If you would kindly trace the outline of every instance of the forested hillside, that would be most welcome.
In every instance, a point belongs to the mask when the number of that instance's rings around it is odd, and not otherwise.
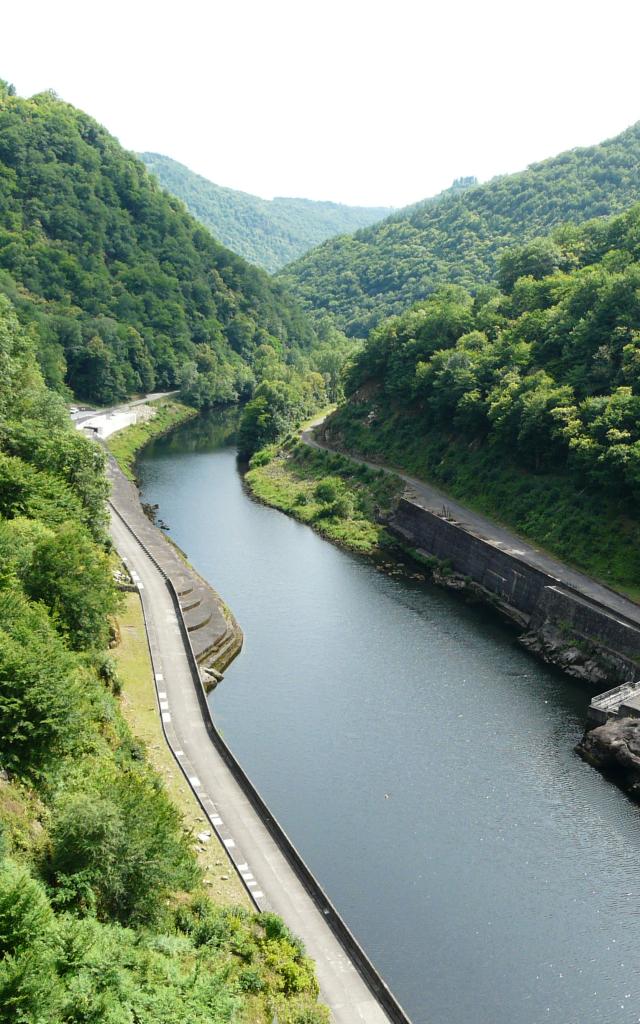
[[[445,283],[456,283],[472,290],[495,278],[501,254],[509,247],[545,233],[564,221],[579,223],[597,216],[621,212],[640,199],[640,122],[618,136],[598,146],[571,151],[532,166],[522,173],[497,178],[486,184],[463,191],[445,193],[437,203],[430,201],[396,214],[385,221],[351,236],[329,240],[280,272],[279,279],[289,285],[307,309],[318,315],[331,314],[337,326],[351,336],[364,338],[384,317],[401,312]]]
[[[217,906],[209,898],[193,849],[193,841],[139,740],[130,732],[120,709],[120,684],[108,646],[119,601],[106,534],[104,451],[72,429],[63,399],[46,389],[36,362],[34,331],[21,326],[8,298],[0,295],[0,748],[0,1023],[5,1024],[178,1024],[271,1023],[275,1015],[285,1024],[326,1024],[327,1012],[316,1004],[317,982],[300,943],[274,915]]]
[[[502,288],[478,287],[474,296],[456,284],[442,287],[431,298],[377,327],[353,363],[346,386],[349,401],[327,424],[332,440],[388,461],[443,484],[450,491],[590,571],[640,593],[640,291],[640,205],[618,217],[599,219],[581,227],[564,226],[552,238],[538,239],[503,254],[498,272]]]
[[[146,152],[139,155],[147,167],[157,177],[164,189],[181,199],[193,215],[208,228],[220,242],[247,260],[272,273],[326,239],[335,235],[352,232],[384,218],[391,212],[390,208],[355,207],[331,202],[312,201],[307,199],[278,197],[269,200],[215,184],[178,162],[160,154]]]
[[[67,384],[79,397],[110,404],[134,392],[188,386],[201,401],[228,401],[250,393],[256,383],[253,367],[257,354],[266,349],[304,377],[308,367],[308,349],[317,339],[305,316],[286,296],[281,285],[222,246],[172,197],[165,194],[139,161],[88,116],[48,92],[23,100],[0,82],[0,290],[11,298],[23,323],[33,325],[38,337],[39,356],[48,384],[62,391]]]

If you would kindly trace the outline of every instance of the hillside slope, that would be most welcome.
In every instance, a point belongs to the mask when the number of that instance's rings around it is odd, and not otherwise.
[[[47,92],[24,100],[0,82],[0,287],[18,308],[22,320],[37,324],[40,360],[50,385],[60,388],[66,383],[81,397],[108,404],[135,392],[179,386],[184,365],[191,363],[224,381],[223,396],[247,393],[253,385],[252,363],[261,346],[268,345],[286,361],[292,361],[316,339],[307,319],[286,296],[282,286],[222,246],[175,199],[165,194],[139,161],[87,115]]]
[[[275,915],[217,903],[195,853],[201,844],[171,799],[172,772],[163,782],[143,741],[130,730],[121,708],[156,713],[151,688],[143,695],[134,696],[130,672],[120,679],[111,649],[119,631],[112,616],[120,618],[121,598],[112,574],[116,566],[107,541],[105,452],[72,427],[63,399],[46,388],[37,366],[33,332],[23,329],[9,300],[0,294],[0,800],[0,1021],[4,1024],[83,1024],[94,1022],[162,1024],[187,1020],[190,1024],[270,1024],[274,1020],[327,1024],[328,1012],[317,1004],[318,986],[313,967],[299,942]],[[151,671],[144,658],[136,666],[141,674]]]
[[[449,281],[473,289],[494,278],[501,253],[510,246],[545,233],[564,221],[578,223],[598,216],[621,212],[640,199],[640,121],[618,136],[597,146],[573,150],[532,166],[520,173],[496,178],[486,184],[460,192],[445,193],[439,202],[427,202],[397,213],[381,223],[350,236],[329,240],[283,270],[279,277],[314,315],[332,314],[337,326],[353,337],[363,337],[385,317],[399,312],[432,293],[438,285]]]
[[[353,364],[346,387],[349,400],[327,424],[333,442],[384,460],[445,486],[450,492],[595,575],[640,594],[640,344],[640,204],[623,215],[559,229],[551,239],[537,239],[505,254],[499,267],[503,290],[480,288],[475,297],[453,284],[375,329]]]
[[[272,273],[326,239],[335,235],[352,232],[384,218],[391,212],[390,208],[355,207],[331,202],[312,201],[307,199],[278,197],[268,200],[246,193],[217,185],[174,160],[160,154],[146,152],[140,154],[140,158],[168,192],[182,200],[193,215],[209,229],[220,242],[249,261]]]

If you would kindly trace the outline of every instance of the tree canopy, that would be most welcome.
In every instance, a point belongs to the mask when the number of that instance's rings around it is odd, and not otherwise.
[[[638,528],[637,505],[640,495],[640,205],[620,216],[558,229],[551,239],[537,239],[505,252],[497,272],[503,288],[483,286],[473,295],[458,285],[447,285],[400,316],[388,319],[373,331],[352,365],[345,384],[349,404],[335,417],[330,428],[364,451],[375,451],[422,471],[485,503],[488,510],[502,518],[514,518],[519,503],[528,509],[523,528],[550,545],[559,526],[566,530],[561,553],[574,562],[582,543],[576,527],[580,508],[588,504],[584,532],[592,551],[600,544],[599,572],[607,573],[607,554],[614,541],[627,552],[617,571],[631,584],[640,571],[636,542],[630,543]],[[544,486],[549,494],[564,495],[576,516],[559,525],[552,505],[545,509]],[[505,488],[500,505],[487,505],[493,479],[502,467]],[[474,473],[478,487],[469,486]]]
[[[74,430],[61,397],[47,388],[37,362],[37,329],[23,323],[7,297],[0,294],[0,735],[0,1024],[129,1024],[134,1020],[150,1024],[230,1024],[250,1019],[270,1024],[276,1012],[281,1021],[327,1024],[326,1010],[317,1004],[318,988],[313,967],[301,944],[275,916],[216,906],[207,896],[191,837],[140,741],[132,735],[120,710],[118,681],[107,648],[119,602],[106,532],[104,450]]]
[[[339,203],[280,197],[269,200],[215,184],[172,159],[160,154],[145,152],[140,157],[150,172],[156,176],[164,189],[183,201],[191,213],[224,245],[245,259],[270,272],[274,272],[331,236],[351,232],[382,219],[392,212],[390,208],[353,207]]]
[[[181,202],[163,192],[141,162],[88,116],[47,92],[22,100],[6,89],[0,91],[0,289],[13,301],[21,319],[37,333],[40,363],[49,384],[62,391],[67,384],[79,397],[111,404],[135,392],[177,387],[184,363],[202,361],[216,364],[218,376],[226,378],[224,393],[242,394],[251,384],[251,363],[256,348],[270,343],[291,362],[315,342],[315,331],[281,285],[219,244],[185,209]]]
[[[500,177],[480,186],[468,180],[437,197],[395,213],[381,223],[324,243],[281,271],[277,278],[287,285],[314,316],[331,315],[336,326],[351,336],[363,338],[384,318],[399,313],[447,283],[458,284],[475,293],[484,283],[495,281],[502,254],[515,245],[548,233],[557,225],[567,222],[579,223],[595,217],[622,212],[640,199],[640,179],[637,172],[640,155],[640,122],[618,136],[593,147],[577,149],[533,165],[521,173]],[[544,258],[554,258],[548,249]]]

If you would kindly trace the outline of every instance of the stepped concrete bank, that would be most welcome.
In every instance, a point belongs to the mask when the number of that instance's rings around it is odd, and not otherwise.
[[[242,633],[236,621],[215,592],[178,553],[161,530],[151,522],[142,509],[137,489],[124,475],[113,457],[109,457],[108,474],[111,485],[111,504],[132,530],[172,585],[178,598],[182,618],[188,631],[191,645],[205,684],[209,688],[221,679],[221,674],[242,646]]]
[[[487,538],[466,525],[451,519],[445,507],[440,514],[414,498],[404,496],[388,525],[393,532],[418,552],[443,564],[440,580],[457,588],[466,587],[488,601],[524,629],[523,643],[549,661],[593,685],[640,679],[640,608],[627,601],[628,616],[617,610],[625,599],[611,591],[611,607],[579,591],[570,583],[534,565],[525,555]],[[606,588],[600,588],[605,597],[608,593]]]

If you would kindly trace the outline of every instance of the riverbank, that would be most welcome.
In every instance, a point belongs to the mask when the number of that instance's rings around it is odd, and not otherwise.
[[[155,438],[164,435],[180,424],[198,416],[197,410],[172,398],[163,398],[149,403],[149,407],[155,414],[148,419],[112,433],[106,441],[106,446],[117,461],[122,471],[130,481],[135,481],[135,459],[142,448]]]
[[[402,481],[393,475],[359,466],[343,455],[311,448],[300,441],[291,439],[281,447],[271,446],[257,453],[252,459],[244,480],[253,497],[294,517],[338,545],[361,554],[379,555],[394,544],[383,522],[403,491]]]
[[[242,648],[243,634],[233,614],[210,584],[197,573],[180,550],[145,514],[136,485],[126,478],[113,455],[108,464],[108,475],[111,486],[111,504],[150,553],[176,592],[185,624],[204,685],[209,689],[219,682],[225,669]]]
[[[204,694],[208,683],[206,665],[216,665],[229,649],[227,639],[200,654],[205,636],[217,627],[215,616],[206,617],[206,595],[216,593],[185,561],[177,564],[177,549],[143,513],[137,490],[111,458],[109,468],[114,513],[111,529],[114,542],[127,565],[142,600],[162,718],[162,730],[173,753],[215,832],[222,840],[238,877],[242,879],[256,908],[273,921],[274,930],[290,939],[293,960],[292,981],[269,1004],[283,1024],[327,1024],[327,1008],[316,1003],[319,981],[321,996],[331,1009],[336,1024],[351,1024],[355,1013],[373,1024],[410,1024],[407,1017],[224,742],[211,718]],[[303,940],[316,965],[304,955],[304,947],[271,912],[279,913]],[[218,616],[230,614],[216,594]]]
[[[595,728],[588,729],[576,749],[582,758],[613,781],[635,801],[640,803],[640,718],[612,718],[604,724]]]
[[[456,504],[430,485],[371,464],[358,456],[336,452],[307,430],[299,440],[258,452],[245,479],[254,497],[298,518],[340,545],[371,556],[404,554],[419,564],[436,583],[492,606],[518,627],[522,644],[543,660],[599,689],[640,676],[640,606],[563,565],[487,520]]]
[[[197,410],[166,397],[149,404],[155,415],[111,434],[105,443],[112,456],[109,471],[114,506],[130,525],[135,524],[136,531],[155,554],[178,594],[196,658],[200,666],[204,685],[210,689],[220,682],[226,669],[242,648],[243,634],[232,612],[206,580],[198,574],[178,546],[161,532],[147,514],[148,510],[141,504],[135,480],[135,460],[140,451],[153,440],[168,433],[182,423],[197,417]]]
[[[553,558],[628,596],[633,601],[640,599],[640,525],[632,510],[585,488],[582,482],[560,474],[527,472],[490,446],[463,445],[451,438],[446,429],[423,434],[420,422],[406,417],[402,411],[381,405],[372,411],[371,402],[351,400],[324,421],[320,433],[330,449],[352,453],[363,460],[383,464],[442,490],[444,503],[459,502],[469,512],[487,518],[532,546],[539,546]]]

